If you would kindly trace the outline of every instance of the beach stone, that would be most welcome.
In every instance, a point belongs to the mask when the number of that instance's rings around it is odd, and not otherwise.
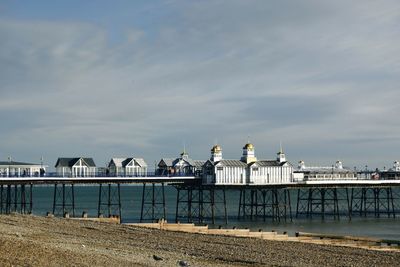
[[[181,260],[178,262],[179,266],[184,267],[190,266],[188,262],[183,260]]]
[[[163,259],[163,258],[156,255],[153,255],[153,259],[157,261],[162,261]]]

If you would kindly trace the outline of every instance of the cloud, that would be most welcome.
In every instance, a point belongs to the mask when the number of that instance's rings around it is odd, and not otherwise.
[[[116,155],[135,155],[144,157],[150,162],[163,156],[177,156],[185,143],[193,158],[206,158],[215,139],[222,143],[226,158],[239,158],[242,146],[249,134],[261,158],[273,158],[280,141],[284,142],[289,158],[296,162],[300,158],[317,162],[331,162],[340,157],[352,164],[364,164],[372,150],[385,151],[384,155],[371,157],[379,165],[399,157],[395,147],[399,145],[397,120],[400,109],[399,100],[400,39],[397,25],[400,21],[399,3],[387,0],[383,5],[372,2],[358,2],[282,1],[275,3],[255,1],[251,4],[232,0],[229,5],[219,1],[183,2],[169,2],[159,9],[153,5],[149,7],[165,14],[151,24],[123,29],[121,40],[111,42],[112,31],[116,29],[82,21],[59,21],[0,18],[0,130],[2,134],[0,158],[11,154],[21,160],[37,160],[43,153],[51,163],[59,156],[85,155],[94,157],[101,163]],[[142,13],[136,12],[135,21],[145,20],[146,8]]]

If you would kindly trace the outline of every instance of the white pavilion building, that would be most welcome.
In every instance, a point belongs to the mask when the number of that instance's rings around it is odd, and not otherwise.
[[[211,150],[211,158],[203,166],[203,183],[208,184],[225,184],[236,185],[255,184],[259,185],[266,184],[276,184],[289,183],[293,182],[293,167],[286,159],[285,155],[282,149],[278,152],[276,159],[270,160],[258,160],[255,155],[255,149],[253,144],[247,143],[243,148],[243,153],[240,160],[226,160],[222,158],[222,150],[219,145],[215,145]]]
[[[130,157],[132,158],[112,158],[109,163],[108,166],[109,175],[112,176],[146,176],[147,174],[148,165],[147,164],[143,158],[136,158]]]
[[[64,177],[86,177],[95,176],[96,174],[96,166],[92,158],[88,158],[81,157],[77,158],[58,158],[58,159],[55,165],[57,175]]]
[[[8,161],[1,161],[0,164],[0,177],[31,177],[36,176],[34,177],[42,176],[45,174],[46,168],[47,167],[42,164],[35,164],[22,162],[18,162],[10,160]]]

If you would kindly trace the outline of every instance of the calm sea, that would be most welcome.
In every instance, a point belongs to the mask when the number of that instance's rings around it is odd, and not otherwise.
[[[351,221],[344,215],[340,217],[340,220],[326,219],[324,221],[318,217],[311,219],[297,219],[293,215],[293,221],[284,223],[273,223],[271,219],[254,221],[249,221],[237,220],[239,197],[238,192],[227,191],[226,197],[228,216],[228,226],[224,225],[224,220],[217,221],[217,225],[222,225],[226,227],[248,228],[254,230],[262,229],[267,231],[275,230],[281,232],[286,231],[290,235],[294,235],[294,233],[299,231],[306,232],[361,236],[400,240],[400,214],[396,214],[396,218],[371,218],[361,218],[353,217]],[[121,185],[122,216],[123,222],[136,222],[140,219],[142,192],[142,186]],[[97,217],[99,186],[75,186],[75,199],[76,215],[80,216],[84,210],[92,217]],[[47,211],[52,211],[54,186],[35,186],[33,189],[33,214],[38,215],[45,215]],[[165,186],[165,192],[167,211],[167,220],[173,222],[175,219],[176,197],[176,188],[169,186]],[[293,203],[294,195],[292,198],[292,211],[295,212],[295,204]]]

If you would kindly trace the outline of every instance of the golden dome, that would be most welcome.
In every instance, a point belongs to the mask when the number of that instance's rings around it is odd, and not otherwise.
[[[221,152],[222,150],[220,146],[218,145],[214,145],[211,150],[211,152],[216,153],[217,152]]]
[[[248,143],[242,148],[245,149],[250,150],[254,150],[254,148],[253,144],[249,143]]]

